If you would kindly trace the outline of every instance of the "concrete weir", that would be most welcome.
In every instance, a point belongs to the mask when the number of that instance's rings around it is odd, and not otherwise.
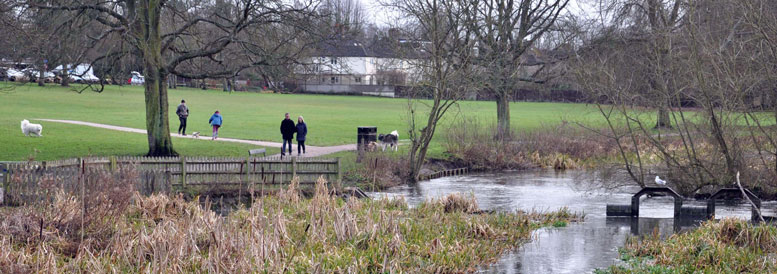
[[[706,206],[683,205],[684,198],[674,190],[668,187],[646,187],[641,190],[632,196],[631,205],[617,204],[607,204],[606,209],[606,215],[609,217],[639,217],[639,210],[640,198],[645,195],[661,194],[665,194],[674,198],[674,218],[686,217],[697,218],[705,218],[709,219],[714,218],[715,208],[715,202],[718,200],[724,200],[743,199],[742,190],[735,188],[725,188],[718,191],[709,198]],[[751,221],[758,222],[758,212],[761,206],[761,200],[749,190],[743,190],[747,196],[755,205],[752,209]]]

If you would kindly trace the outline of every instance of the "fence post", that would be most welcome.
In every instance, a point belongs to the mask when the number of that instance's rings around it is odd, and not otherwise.
[[[115,171],[117,167],[117,160],[115,156],[111,156],[110,159],[110,171]]]
[[[181,156],[181,178],[182,189],[185,189],[186,185],[186,161],[184,156]]]
[[[2,177],[0,181],[1,183],[2,181],[2,188],[0,188],[0,205],[3,205],[5,202],[4,196],[5,192],[7,192],[10,180],[9,179],[9,172],[5,164],[0,164],[0,177]]]
[[[291,160],[291,165],[292,181],[296,176],[296,169],[297,159],[296,157],[292,157]]]
[[[342,181],[342,175],[341,158],[339,157],[337,157],[336,167],[337,171],[337,188],[340,189]]]

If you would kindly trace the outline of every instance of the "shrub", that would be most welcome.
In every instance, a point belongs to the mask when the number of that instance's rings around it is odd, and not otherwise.
[[[612,157],[616,151],[616,147],[613,141],[601,137],[600,133],[574,126],[566,123],[552,128],[544,128],[526,132],[512,134],[512,138],[506,139],[499,139],[495,137],[494,127],[488,127],[481,124],[476,120],[469,120],[465,119],[450,127],[446,135],[446,149],[454,160],[476,169],[490,170],[521,169],[537,167],[560,169],[574,169],[582,166],[584,162],[601,158]]]

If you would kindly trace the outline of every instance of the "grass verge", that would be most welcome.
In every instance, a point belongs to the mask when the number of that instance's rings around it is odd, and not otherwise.
[[[664,241],[654,236],[643,239],[632,238],[621,252],[621,256],[625,264],[598,271],[600,273],[773,273],[777,272],[777,267],[775,263],[777,248],[777,228],[770,225],[754,225],[747,221],[735,219],[725,219],[718,222],[714,221],[707,222],[697,229],[687,233],[673,235]]]
[[[322,180],[316,187],[315,195],[309,199],[301,198],[294,183],[276,196],[257,199],[250,208],[237,210],[226,216],[220,216],[195,202],[161,195],[146,197],[135,196],[130,203],[98,203],[88,212],[106,216],[90,216],[84,228],[79,199],[60,194],[51,205],[17,208],[3,213],[0,226],[0,272],[11,273],[35,271],[47,273],[70,272],[225,272],[233,273],[280,272],[312,273],[328,272],[370,273],[383,272],[434,273],[472,272],[478,266],[493,262],[502,252],[528,240],[534,229],[562,222],[577,221],[579,217],[566,211],[544,214],[522,212],[481,214],[473,197],[451,196],[427,202],[410,209],[403,200],[344,200],[330,196]]]

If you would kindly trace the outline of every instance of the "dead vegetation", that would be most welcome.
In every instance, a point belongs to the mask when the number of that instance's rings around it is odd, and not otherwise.
[[[613,157],[616,152],[615,144],[609,140],[601,137],[598,133],[566,123],[553,127],[513,133],[511,139],[504,139],[496,138],[497,134],[493,128],[483,125],[475,120],[463,120],[450,127],[446,135],[446,148],[452,160],[477,170],[498,170],[540,168],[567,169],[574,169],[592,165],[596,161]]]
[[[774,273],[777,269],[774,255],[777,250],[777,229],[769,224],[755,225],[743,220],[728,219],[717,221],[708,221],[699,228],[691,232],[674,235],[664,241],[658,237],[654,236],[643,239],[634,238],[629,241],[622,253],[622,257],[628,262],[628,266],[611,267],[607,272],[614,273],[670,272],[677,273]]]
[[[345,200],[331,196],[325,180],[319,180],[312,199],[301,198],[295,182],[277,195],[256,199],[250,207],[236,210],[226,216],[221,216],[195,201],[162,195],[142,196],[134,192],[117,191],[109,187],[88,196],[95,201],[82,217],[85,200],[60,192],[49,205],[29,205],[0,211],[0,273],[115,272],[219,272],[242,273],[267,272],[338,272],[361,273],[388,272],[471,272],[477,266],[492,262],[502,252],[527,240],[532,230],[555,222],[576,220],[576,215],[562,214],[516,213],[470,214],[479,210],[474,198],[455,195],[424,203],[411,210],[403,200]],[[118,193],[134,193],[131,197]]]

